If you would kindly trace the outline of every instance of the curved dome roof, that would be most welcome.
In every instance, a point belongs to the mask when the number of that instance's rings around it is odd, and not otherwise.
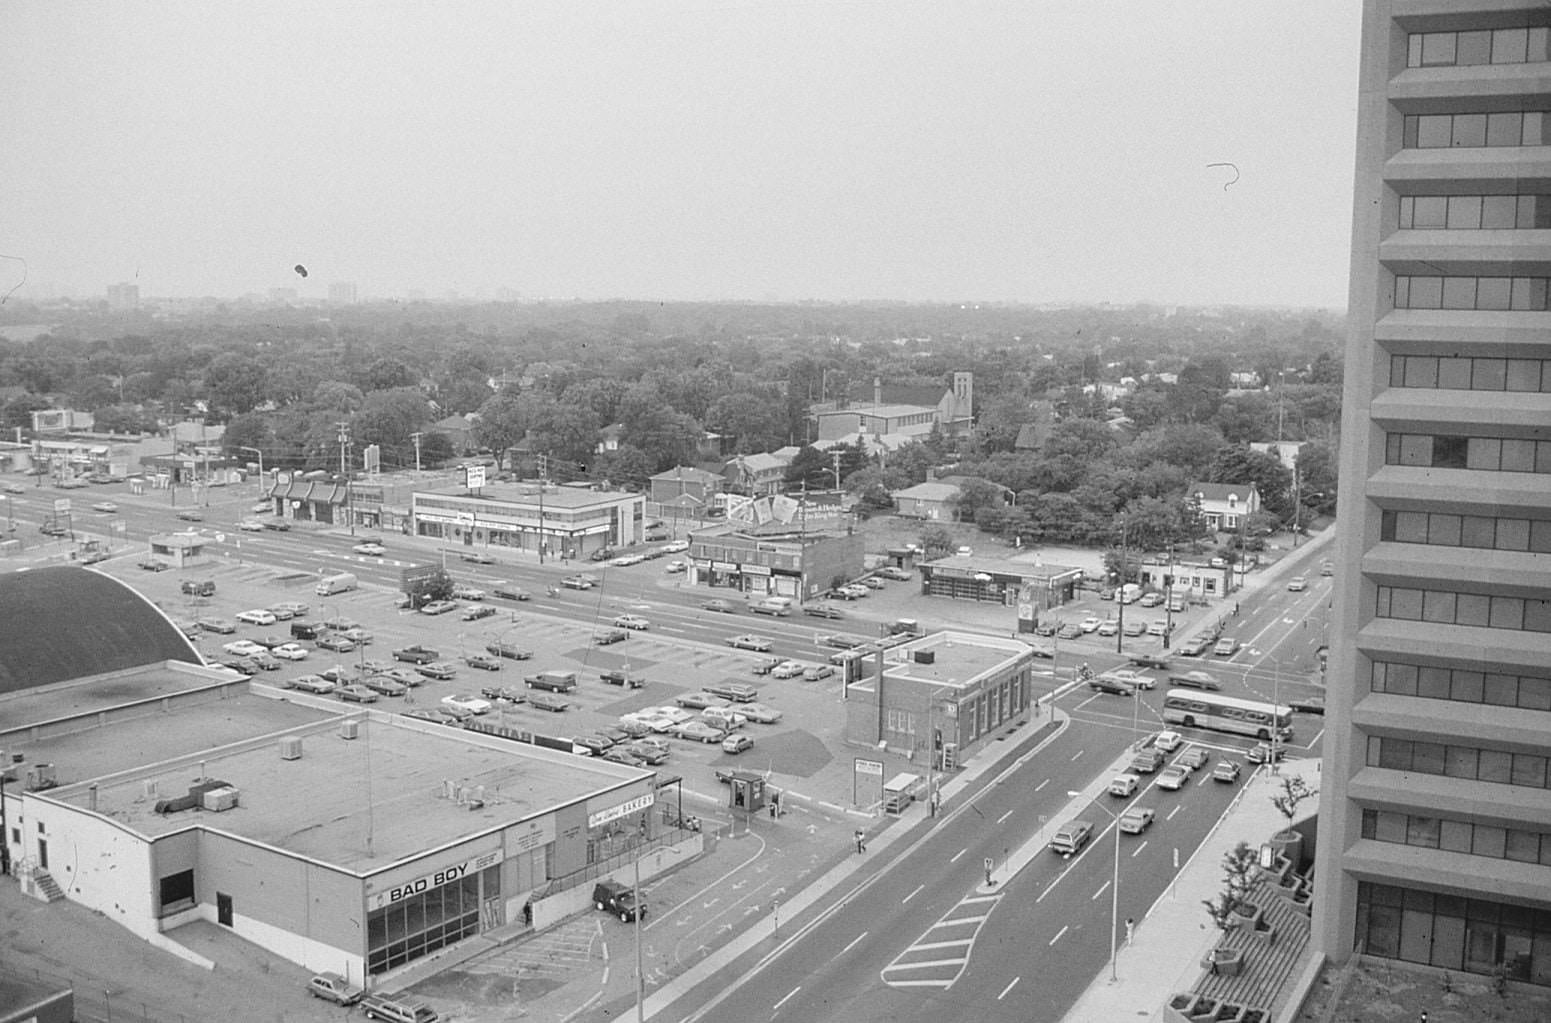
[[[0,577],[0,694],[61,681],[174,660],[203,664],[201,657],[187,637],[156,607],[131,587],[110,576],[78,566],[57,566],[12,572]]]

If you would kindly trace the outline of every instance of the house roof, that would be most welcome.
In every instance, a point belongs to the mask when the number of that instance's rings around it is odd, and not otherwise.
[[[944,501],[954,499],[960,495],[960,488],[953,484],[942,482],[924,482],[893,493],[896,499],[907,499],[931,501]]]
[[[468,430],[472,428],[472,423],[462,415],[452,415],[439,420],[432,424],[432,429],[439,430]]]
[[[723,477],[715,473],[693,467],[678,466],[652,476],[650,480],[689,480],[708,484],[721,481]]]
[[[1254,483],[1220,483],[1192,482],[1189,487],[1188,494],[1201,500],[1226,502],[1232,499],[1248,498],[1249,493],[1258,491]]]
[[[818,414],[820,418],[847,415],[860,415],[878,418],[894,418],[936,412],[936,405],[927,406],[899,404],[889,405],[863,405]]]
[[[790,463],[790,459],[769,453],[753,453],[736,457],[728,462],[729,466],[740,464],[750,472],[767,472],[785,468]]]
[[[7,573],[0,588],[0,667],[0,694],[172,660],[203,664],[200,656],[175,624],[159,609],[125,583],[81,566],[54,566]]]

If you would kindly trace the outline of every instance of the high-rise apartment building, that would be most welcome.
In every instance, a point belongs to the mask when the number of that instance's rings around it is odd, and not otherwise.
[[[1339,961],[1356,952],[1484,975],[1502,967],[1512,978],[1551,986],[1551,301],[1551,3],[1506,0],[1365,0],[1342,453],[1339,549],[1316,875],[1316,934],[1324,952]]]

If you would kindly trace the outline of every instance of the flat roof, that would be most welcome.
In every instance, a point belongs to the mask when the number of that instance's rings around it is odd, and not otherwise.
[[[336,701],[246,683],[225,689],[225,698],[208,692],[142,704],[137,713],[111,712],[103,724],[90,712],[77,729],[29,740],[17,735],[1,739],[7,753],[22,753],[27,768],[42,762],[53,764],[59,786],[36,794],[83,808],[90,807],[94,782],[97,812],[150,839],[195,825],[224,832],[364,874],[650,776],[652,772],[365,709],[346,709]],[[225,781],[239,790],[238,806],[220,813],[193,810],[164,815],[155,813],[156,800],[180,797],[201,778]],[[444,795],[449,785],[484,791],[483,807],[475,810]],[[302,756],[293,760],[281,759],[281,739],[301,736]],[[347,718],[358,722],[358,738],[346,740],[340,733]],[[138,696],[158,682],[141,679],[131,690]],[[83,694],[75,694],[74,712],[87,706]]]
[[[1020,640],[960,631],[946,631],[933,633],[889,649],[884,653],[886,678],[896,681],[911,681],[962,690],[972,687],[981,679],[1000,670],[1011,669],[1021,661],[1033,660],[1031,649]],[[853,687],[865,691],[872,691],[877,683],[874,673],[869,670]],[[933,663],[920,663],[915,658],[916,651],[931,651]]]
[[[539,488],[531,484],[511,483],[488,483],[476,493],[462,486],[416,491],[415,497],[428,496],[504,502],[514,504],[538,506]],[[618,491],[596,491],[571,487],[550,487],[543,490],[543,504],[557,508],[582,508],[600,504],[611,504],[628,499],[645,500],[644,495]]]
[[[1050,579],[1072,574],[1082,575],[1083,569],[1044,563],[1032,563],[1005,558],[977,556],[952,555],[921,563],[920,567],[928,567],[949,572],[970,574],[981,572],[1025,578]]]

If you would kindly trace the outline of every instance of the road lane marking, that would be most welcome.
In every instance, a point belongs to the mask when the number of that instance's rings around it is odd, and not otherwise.
[[[882,981],[892,987],[927,986],[948,989],[956,982],[966,969],[979,931],[1002,896],[998,894],[990,896],[969,896],[953,906],[880,971]],[[983,915],[968,917],[956,915],[972,898],[975,903],[992,902]],[[967,934],[962,930],[954,930],[955,937],[931,940],[942,933],[943,928],[955,928],[967,924],[973,928]],[[958,953],[951,958],[943,957],[943,952]],[[914,958],[932,953],[937,953],[929,958]]]
[[[854,939],[846,946],[842,950],[842,954],[849,951],[865,938],[866,938],[869,932],[864,931]]]
[[[1171,820],[1175,814],[1177,814],[1182,807],[1182,803],[1174,807],[1166,816],[1165,820]]]
[[[779,1010],[788,1000],[794,996],[802,989],[800,985],[795,988],[773,1006],[773,1010]]]
[[[1090,897],[1090,901],[1096,900],[1106,892],[1110,885],[1110,881],[1105,881],[1103,885]]]
[[[1069,759],[1074,762],[1074,761],[1078,759],[1083,755],[1085,751],[1080,750]]]
[[[1039,783],[1033,791],[1037,793],[1049,784],[1050,779],[1047,778]]]
[[[1003,990],[998,996],[998,1000],[1004,999],[1020,981],[1021,977],[1013,979]]]
[[[1148,843],[1144,840],[1133,852],[1131,855],[1133,858],[1141,853],[1146,847]]]
[[[1010,809],[998,818],[996,822],[997,824],[1001,824],[1015,812],[1015,807],[1014,809]]]
[[[950,863],[956,862],[967,852],[967,848],[962,849],[950,859]]]
[[[1068,926],[1063,926],[1059,932],[1048,942],[1048,946],[1052,946],[1068,931]]]
[[[910,893],[902,899],[902,903],[908,903],[915,895],[920,893],[924,888],[924,883],[919,885]]]
[[[983,896],[975,896],[967,897],[961,900],[960,904],[963,905],[987,902],[995,902],[1000,899],[1001,895],[987,895]]]
[[[912,946],[912,949],[919,950],[925,950],[946,948],[963,946],[972,944],[973,938],[967,938],[925,943],[918,943]],[[919,965],[913,963],[910,965]]]
[[[952,981],[928,980],[902,980],[887,981],[893,987],[934,987],[946,989],[951,986]]]

